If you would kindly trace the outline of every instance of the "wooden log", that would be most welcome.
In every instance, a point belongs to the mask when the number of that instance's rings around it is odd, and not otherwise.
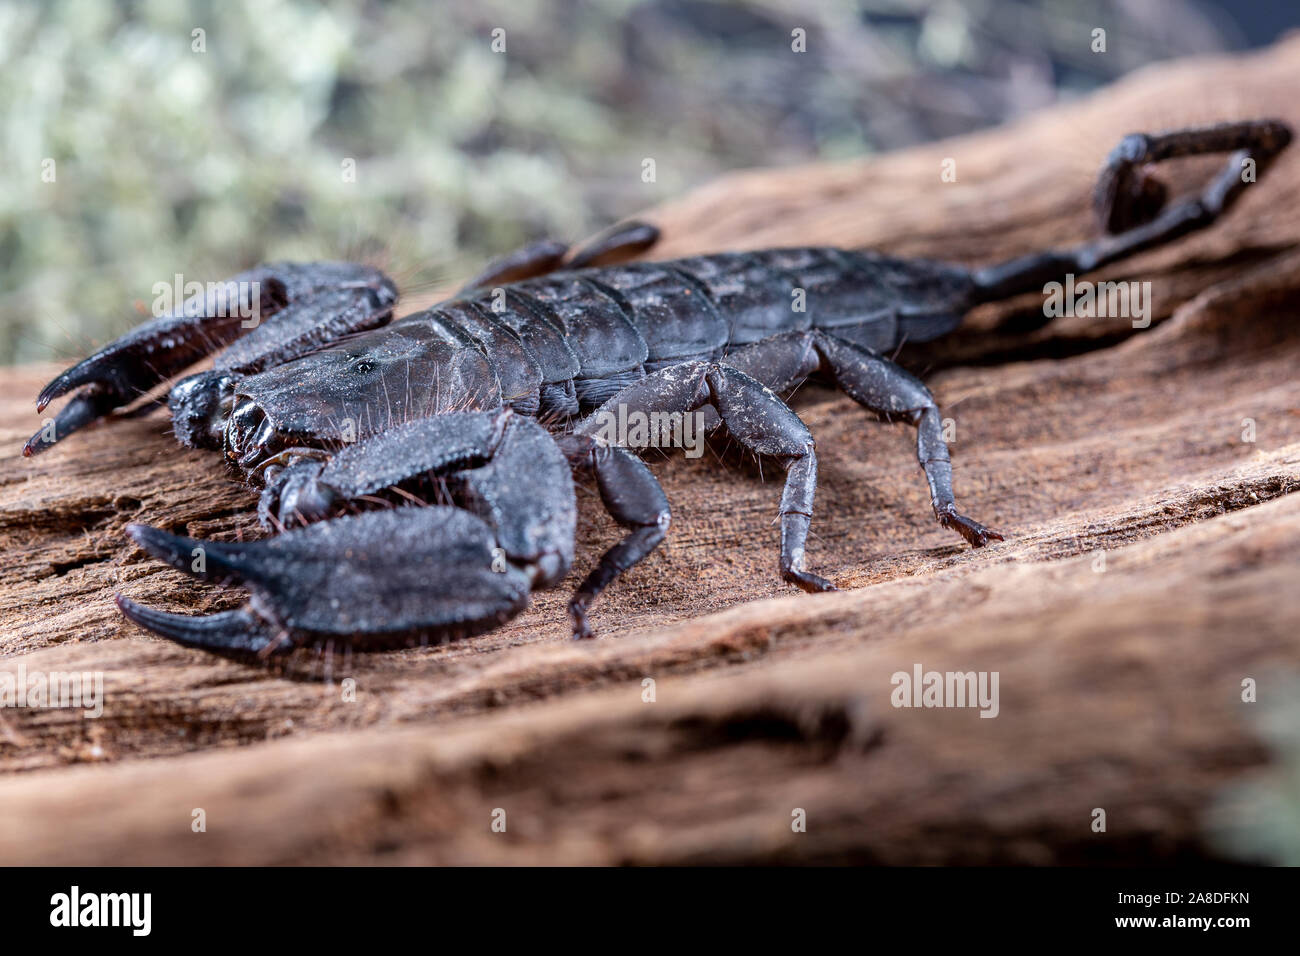
[[[718,445],[702,459],[652,461],[675,508],[670,541],[600,601],[591,620],[605,640],[577,646],[568,640],[563,601],[615,530],[583,491],[578,570],[503,630],[465,642],[380,655],[304,657],[275,672],[220,660],[152,639],[117,616],[112,592],[187,613],[237,605],[240,593],[197,585],[130,546],[121,529],[132,520],[220,539],[257,535],[252,499],[206,455],[177,449],[164,415],[90,430],[32,461],[17,457],[21,442],[41,423],[30,402],[56,366],[8,369],[0,389],[0,446],[10,464],[0,481],[0,670],[103,672],[105,709],[97,720],[70,709],[0,709],[0,862],[18,863],[586,862],[1129,862],[1201,859],[1227,853],[1243,824],[1222,802],[1226,787],[1275,773],[1253,717],[1285,692],[1284,675],[1300,658],[1300,499],[1292,495],[1300,468],[1300,156],[1293,149],[1216,228],[1109,268],[1104,277],[1151,282],[1155,324],[1137,332],[1127,320],[1067,318],[1029,335],[992,331],[995,321],[1041,309],[1037,295],[977,310],[951,340],[902,352],[954,420],[958,501],[1009,539],[977,553],[934,524],[907,427],[877,425],[843,396],[810,388],[793,402],[819,441],[821,483],[808,564],[847,590],[824,596],[793,594],[777,579],[774,475]],[[980,264],[1088,236],[1090,183],[1103,156],[1125,132],[1272,115],[1300,126],[1300,37],[1255,54],[1157,66],[1092,97],[1002,129],[863,161],[736,174],[649,213],[666,232],[655,256],[821,241]],[[892,676],[923,670],[999,672],[999,716],[983,720],[974,709],[894,708]],[[1242,702],[1244,679],[1257,681],[1260,703]],[[957,182],[940,182],[943,159],[956,160]],[[1204,175],[1205,164],[1187,162],[1182,183]],[[206,811],[206,833],[191,830],[194,809]],[[506,811],[506,833],[491,831],[494,810]],[[806,833],[791,830],[796,809],[806,811]],[[1092,829],[1096,808],[1107,811],[1106,832]]]

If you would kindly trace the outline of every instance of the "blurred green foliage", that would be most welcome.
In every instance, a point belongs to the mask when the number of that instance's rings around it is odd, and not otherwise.
[[[0,209],[0,362],[78,357],[137,322],[156,281],[220,278],[265,259],[363,257],[389,267],[407,286],[471,270],[475,262],[541,234],[575,237],[734,168],[856,154],[983,126],[1106,80],[1149,60],[1222,45],[1221,31],[1182,0],[1123,2],[891,0],[732,3],[710,0],[463,0],[459,2],[201,2],[62,0],[40,3],[0,0],[0,134],[4,157]],[[1092,23],[1103,22],[1123,42],[1103,58],[1087,49]],[[807,30],[807,53],[790,49],[794,28]],[[645,157],[656,159],[656,182],[641,179]],[[496,28],[505,29],[505,53],[491,48]]]
[[[1293,674],[1274,673],[1266,688],[1267,696],[1249,706],[1253,728],[1269,754],[1269,766],[1243,776],[1220,793],[1207,821],[1210,836],[1215,847],[1227,856],[1249,863],[1279,866],[1300,866],[1300,678]]]

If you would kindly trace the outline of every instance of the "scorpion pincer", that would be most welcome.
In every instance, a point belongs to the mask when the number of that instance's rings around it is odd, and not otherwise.
[[[878,418],[907,421],[917,429],[917,455],[938,521],[977,548],[1002,536],[957,510],[939,410],[925,385],[887,357],[903,343],[931,340],[956,328],[972,306],[1027,292],[1209,226],[1243,194],[1245,159],[1261,173],[1291,141],[1291,130],[1279,121],[1252,121],[1125,138],[1105,161],[1094,197],[1104,234],[1092,241],[979,269],[836,248],[793,248],[708,255],[663,262],[626,262],[655,243],[657,229],[637,221],[614,228],[571,257],[562,243],[540,241],[496,262],[451,301],[396,319],[397,287],[378,270],[351,263],[272,264],[230,279],[239,305],[261,316],[252,329],[209,290],[124,336],[56,378],[39,396],[38,408],[76,388],[73,398],[23,449],[29,456],[140,397],[219,348],[211,369],[179,379],[167,393],[175,435],[186,446],[216,450],[261,493],[257,510],[264,527],[280,532],[250,543],[199,541],[137,524],[126,530],[141,547],[171,566],[209,580],[238,582],[250,592],[243,608],[207,616],[175,616],[117,597],[124,615],[157,634],[215,653],[264,655],[325,642],[366,651],[475,634],[499,625],[524,608],[532,591],[559,583],[574,562],[575,476],[593,477],[604,507],[627,532],[588,573],[569,603],[574,636],[591,637],[586,610],[599,593],[658,546],[669,528],[669,505],[654,475],[633,451],[600,438],[601,417],[615,411],[649,414],[700,412],[753,453],[777,459],[787,470],[780,506],[780,573],[805,591],[831,590],[833,584],[803,567],[818,470],[813,436],[782,398],[811,375],[824,376]],[[1227,166],[1196,196],[1170,203],[1150,167],[1170,157],[1231,152]],[[801,290],[805,309],[791,308]]]

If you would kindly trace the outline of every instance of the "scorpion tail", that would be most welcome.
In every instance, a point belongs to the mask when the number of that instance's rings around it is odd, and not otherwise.
[[[1095,192],[1095,209],[1105,234],[1096,240],[1071,249],[1035,253],[973,272],[979,301],[994,301],[1024,292],[1041,290],[1045,283],[1060,280],[1068,273],[1082,274],[1145,249],[1158,246],[1214,224],[1294,138],[1290,127],[1280,120],[1257,120],[1170,131],[1159,134],[1135,134],[1125,137],[1105,161]],[[1224,169],[1197,195],[1166,206],[1167,188],[1148,171],[1153,164],[1173,158],[1226,152],[1232,154]]]
[[[239,610],[206,617],[177,617],[118,598],[123,613],[137,624],[180,643],[221,653],[267,653],[330,640],[360,650],[375,650],[470,635],[494,628],[518,613],[527,604],[531,581],[520,569],[495,559],[496,538],[487,524],[473,514],[454,507],[434,506],[371,512],[329,520],[253,542],[201,541],[138,525],[128,526],[127,533],[143,548],[170,565],[205,580],[242,584],[251,592],[249,603]]]

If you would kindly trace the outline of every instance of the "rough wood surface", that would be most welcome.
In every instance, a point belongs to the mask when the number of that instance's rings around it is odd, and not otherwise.
[[[791,593],[775,576],[777,483],[721,443],[702,459],[654,462],[676,512],[669,542],[598,604],[592,620],[605,639],[578,646],[568,640],[562,602],[615,529],[586,506],[576,575],[500,632],[457,644],[381,655],[296,660],[282,673],[219,660],[147,637],[116,615],[112,592],[187,612],[233,606],[241,595],[195,584],[132,548],[121,530],[131,520],[217,538],[257,534],[252,496],[227,480],[212,457],[177,448],[164,415],[94,429],[29,462],[17,450],[38,424],[32,397],[58,366],[6,369],[0,394],[0,657],[0,670],[104,672],[106,701],[100,720],[70,710],[0,709],[0,863],[578,862],[1132,862],[1212,856],[1208,814],[1224,784],[1264,771],[1269,758],[1239,697],[1242,678],[1255,678],[1265,698],[1300,658],[1300,419],[1300,153],[1291,150],[1218,228],[1108,269],[1106,276],[1153,283],[1155,325],[1137,332],[1124,320],[1064,319],[1034,334],[991,333],[993,321],[1042,307],[1036,296],[977,311],[951,340],[902,353],[958,423],[953,449],[959,502],[1009,540],[975,553],[933,523],[908,428],[877,425],[843,396],[809,388],[793,401],[819,441],[821,480],[809,565],[847,590],[815,597]],[[1088,234],[1088,191],[1101,158],[1125,132],[1273,114],[1300,126],[1300,38],[1254,55],[1159,66],[1089,99],[1005,129],[856,163],[737,174],[651,213],[666,232],[658,257],[732,248],[820,242],[987,263]],[[1000,714],[892,708],[890,674],[924,668],[1000,672]],[[939,182],[943,158],[956,159],[958,182]],[[1107,809],[1108,832],[1091,831],[1095,807]],[[807,833],[791,832],[793,809],[807,811]],[[193,809],[206,811],[206,833],[191,832]],[[494,809],[506,811],[506,833],[491,831]],[[356,701],[344,701],[342,679],[356,681]],[[1256,441],[1243,441],[1243,419],[1255,421]],[[655,701],[643,701],[643,679],[655,680]]]

